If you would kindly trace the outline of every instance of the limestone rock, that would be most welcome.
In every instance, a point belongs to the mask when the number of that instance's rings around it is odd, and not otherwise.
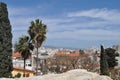
[[[74,69],[76,70],[72,70],[65,73],[59,74],[49,74],[41,76],[38,76],[26,78],[19,78],[11,79],[7,79],[3,78],[5,79],[0,79],[1,80],[113,80],[107,76],[102,76],[98,74],[86,71],[87,70],[79,69]]]

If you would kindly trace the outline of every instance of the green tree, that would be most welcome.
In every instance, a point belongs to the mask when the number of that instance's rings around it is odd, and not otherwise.
[[[115,58],[120,55],[116,52],[116,50],[111,48],[107,48],[106,50],[105,48],[105,52],[107,56],[107,61],[109,69],[110,75],[111,78],[115,80],[115,74],[116,76],[115,72],[115,68],[114,67],[118,65],[118,61],[117,63],[118,60]]]
[[[84,50],[79,49],[81,50],[79,50],[80,55],[81,55],[85,54]]]
[[[15,44],[15,52],[19,52],[21,55],[24,61],[24,75],[23,75],[25,78],[25,69],[26,59],[28,59],[29,58],[31,54],[30,50],[33,50],[33,47],[31,43],[29,43],[29,37],[27,36],[22,36],[21,38],[20,36],[18,43]]]
[[[21,73],[17,73],[15,76],[15,78],[20,78],[21,77]]]
[[[40,48],[42,44],[45,40],[46,38],[47,26],[46,25],[42,23],[43,22],[38,19],[34,20],[36,21],[32,21],[30,26],[28,32],[30,36],[30,39],[36,48],[37,49],[37,53],[36,64],[36,74],[37,76],[38,68],[38,56],[39,52],[38,54],[38,48]]]
[[[107,56],[107,60],[109,68],[113,68],[118,65],[118,61],[117,63],[118,60],[115,58],[120,55],[117,53],[116,54],[116,50],[111,48],[107,48],[106,50],[105,48],[105,52]]]
[[[100,67],[101,75],[108,75],[109,77],[109,71],[108,67],[107,58],[105,52],[105,51],[102,45],[101,44],[101,49],[100,62]]]
[[[8,18],[8,16],[7,5],[4,3],[0,2],[0,77],[12,77],[12,74],[11,73],[13,69],[12,58],[12,38],[11,27],[10,22]]]

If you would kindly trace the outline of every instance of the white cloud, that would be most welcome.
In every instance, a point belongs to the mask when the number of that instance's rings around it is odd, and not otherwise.
[[[93,9],[82,11],[72,12],[67,14],[69,18],[70,17],[83,17],[81,16],[85,17],[98,18],[109,21],[113,22],[118,23],[120,22],[120,10],[112,9],[110,9],[110,10],[106,8],[101,8],[103,9]]]
[[[13,42],[17,42],[20,36],[24,35],[28,35],[27,34],[26,30],[14,30],[13,32],[12,30],[13,36],[12,42],[13,40]]]
[[[113,31],[103,30],[97,30],[83,29],[85,30],[80,30],[70,31],[58,32],[50,33],[48,34],[48,38],[63,39],[78,40],[89,40],[87,41],[92,40],[94,40],[92,41],[97,40],[120,40],[119,35],[120,37],[120,32]]]
[[[73,12],[67,14],[65,18],[65,16],[58,17],[60,18],[53,17],[50,15],[52,17],[43,17],[41,18],[41,15],[34,17],[36,16],[25,16],[30,13],[30,14],[35,15],[33,14],[38,12],[34,10],[29,11],[30,8],[26,9],[28,8],[23,9],[25,8],[17,9],[15,8],[12,9],[9,9],[11,24],[12,24],[13,36],[13,41],[14,41],[20,36],[24,34],[26,34],[25,31],[27,32],[27,30],[30,24],[30,21],[35,20],[33,19],[39,18],[42,19],[43,23],[47,24],[48,28],[47,39],[63,39],[86,40],[120,40],[120,32],[117,31],[119,30],[115,28],[113,30],[114,25],[117,25],[117,28],[120,26],[120,11],[118,10],[99,9],[92,9],[83,11]],[[113,26],[112,29],[109,29],[110,27],[108,26]],[[107,27],[108,29],[109,30],[105,30]],[[17,31],[20,30],[19,32]],[[24,11],[24,15],[23,13]],[[34,13],[32,13],[33,11]],[[62,13],[61,15],[63,15]],[[17,11],[18,10],[18,13]],[[86,18],[87,17],[89,18]]]
[[[32,18],[28,17],[10,17],[11,22],[13,30],[27,30],[30,25],[30,22],[35,19],[35,18],[30,17]]]
[[[57,18],[51,19],[47,18],[48,27],[49,25],[50,29],[48,30],[53,31],[69,30],[73,30],[85,28],[95,28],[102,29],[107,28],[109,29],[112,25],[113,27],[111,28],[115,27],[114,29],[116,28],[116,24],[117,26],[120,25],[120,11],[116,9],[109,9],[103,8],[101,9],[93,9],[81,11],[67,13],[67,16],[66,17],[62,17],[58,19],[59,18],[55,19]]]
[[[33,8],[29,8],[28,6],[28,8],[20,7],[9,7],[8,9],[10,17],[11,16],[26,16],[32,14],[36,13],[35,12]]]

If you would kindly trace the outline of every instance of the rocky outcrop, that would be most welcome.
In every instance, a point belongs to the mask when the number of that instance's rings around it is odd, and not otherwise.
[[[4,78],[0,79],[1,80],[113,80],[107,76],[102,76],[98,74],[86,71],[87,70],[79,69],[74,69],[76,70],[72,70],[65,73],[59,74],[48,74],[43,76],[39,76],[26,78],[22,78],[10,79],[6,79]]]

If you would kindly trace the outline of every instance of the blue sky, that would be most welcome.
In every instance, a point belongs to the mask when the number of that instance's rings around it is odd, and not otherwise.
[[[12,26],[13,39],[13,43],[17,41],[20,35],[27,34],[27,31],[31,21],[36,19],[37,18],[41,19],[48,27],[47,38],[43,45],[53,46],[57,47],[61,47],[80,48],[87,48],[93,46],[99,47],[100,44],[104,44],[106,48],[107,47],[111,47],[113,45],[120,44],[120,5],[119,7],[120,0],[99,0],[101,1],[95,0],[1,0],[1,1],[6,3],[8,7],[9,14],[9,18]]]

